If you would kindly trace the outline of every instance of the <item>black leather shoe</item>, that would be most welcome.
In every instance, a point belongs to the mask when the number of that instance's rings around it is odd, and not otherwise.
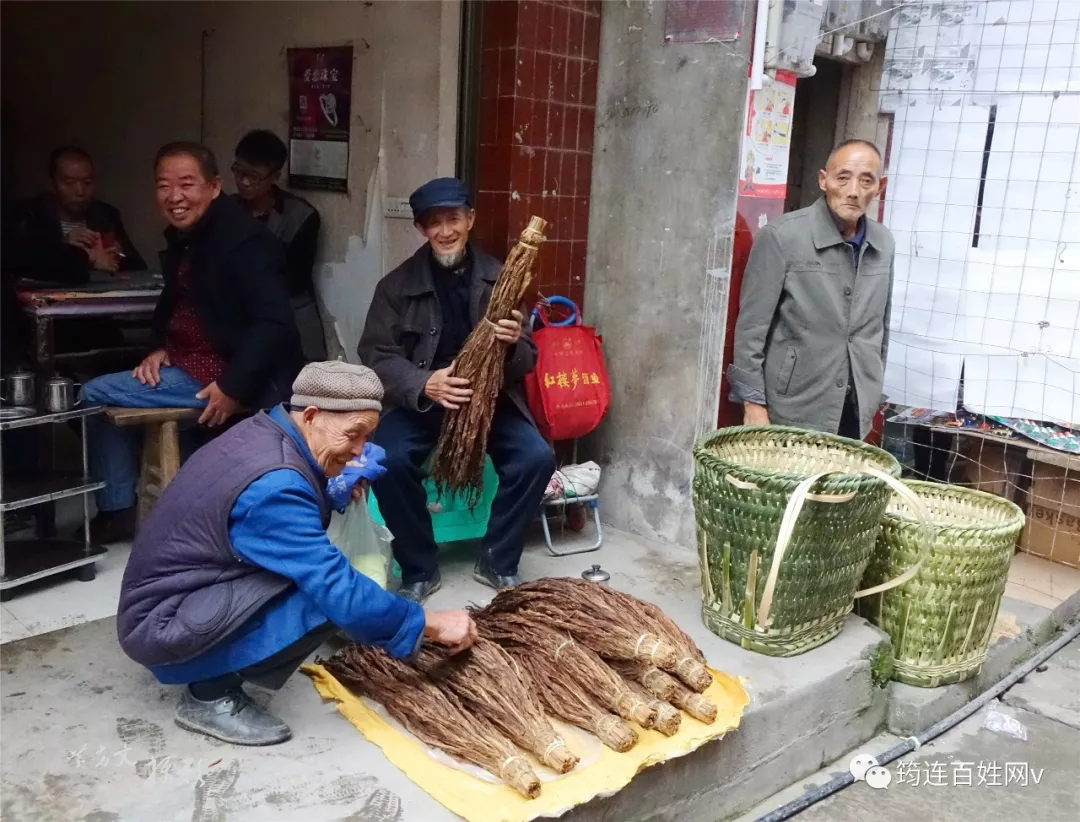
[[[292,735],[288,725],[255,703],[241,688],[237,688],[219,699],[208,701],[197,700],[185,687],[176,709],[175,722],[181,728],[206,735],[234,745],[259,746],[278,744],[289,739]]]
[[[90,542],[94,545],[106,545],[118,542],[129,541],[134,538],[136,527],[136,507],[114,512],[99,512],[95,518],[90,521]],[[78,535],[82,537],[82,528]]]
[[[521,584],[523,580],[520,575],[516,574],[506,576],[498,574],[488,569],[483,562],[478,562],[474,569],[473,576],[476,581],[482,584],[497,590],[502,590],[514,587]]]
[[[423,602],[441,588],[441,577],[437,570],[435,574],[431,579],[402,585],[397,591],[398,595],[421,606]]]

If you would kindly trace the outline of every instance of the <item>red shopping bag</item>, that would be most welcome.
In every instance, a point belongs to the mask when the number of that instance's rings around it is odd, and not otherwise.
[[[538,306],[536,314],[542,326],[533,335],[538,351],[536,368],[526,379],[525,387],[529,407],[543,436],[554,441],[571,439],[582,436],[594,430],[602,420],[610,404],[610,386],[604,363],[601,341],[594,328],[582,325],[577,307],[573,305],[573,325],[551,325],[546,304]]]

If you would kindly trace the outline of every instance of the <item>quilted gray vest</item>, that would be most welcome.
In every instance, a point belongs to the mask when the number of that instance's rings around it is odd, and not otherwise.
[[[270,471],[288,467],[300,472],[317,492],[324,527],[329,521],[330,507],[325,495],[325,478],[309,462],[285,429],[264,412],[240,423],[197,451],[185,464],[165,490],[138,531],[122,583],[117,620],[118,637],[124,652],[135,661],[149,667],[183,662],[196,657],[229,636],[269,600],[294,585],[291,580],[241,560],[233,551],[228,533],[229,515],[237,498],[248,485]]]

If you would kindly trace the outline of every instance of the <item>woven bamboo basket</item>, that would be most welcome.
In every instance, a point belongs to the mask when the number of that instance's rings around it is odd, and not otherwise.
[[[1009,565],[1025,518],[1019,507],[1003,498],[975,490],[927,482],[911,481],[905,483],[928,508],[935,530],[926,561],[915,576],[904,585],[861,600],[857,611],[892,637],[894,657],[893,679],[915,686],[932,687],[960,682],[976,675],[983,664],[1007,580]],[[862,582],[873,586],[911,564],[917,553],[918,526],[907,501],[894,497],[886,509],[874,554]]]
[[[775,656],[793,656],[823,644],[840,633],[875,545],[880,521],[890,498],[890,485],[915,498],[896,478],[901,471],[898,462],[884,450],[837,436],[778,426],[726,428],[704,438],[695,450],[694,499],[703,590],[703,621],[714,633],[749,650]],[[897,585],[914,575],[915,567],[886,585]]]

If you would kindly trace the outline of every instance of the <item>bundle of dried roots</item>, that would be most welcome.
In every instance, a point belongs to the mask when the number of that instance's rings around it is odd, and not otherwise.
[[[480,611],[476,616],[479,631],[505,645],[513,652],[544,657],[549,666],[562,676],[574,679],[602,705],[627,720],[649,729],[655,720],[655,712],[641,696],[629,688],[627,682],[610,668],[596,653],[576,642],[571,635],[551,630],[529,613],[513,614],[487,613]]]
[[[715,721],[717,714],[717,708],[715,704],[700,694],[693,691],[677,681],[677,688],[670,701],[674,705],[687,713],[693,718],[706,724],[710,724]]]
[[[544,578],[499,592],[487,609],[491,613],[525,614],[542,624],[570,634],[581,643],[605,658],[643,661],[666,670],[675,670],[679,660],[674,647],[651,629],[628,617],[621,602],[604,594],[608,589],[594,583],[564,578]]]
[[[508,653],[495,643],[481,638],[468,652],[453,654],[438,646],[425,646],[421,651],[417,666],[437,685],[457,697],[467,708],[484,717],[509,738],[558,773],[567,773],[578,763],[579,759],[556,733],[545,715],[543,707],[532,693],[532,684],[527,674]]]
[[[654,697],[638,682],[627,680],[627,686],[640,696],[654,710],[656,718],[650,727],[664,735],[669,737],[677,733],[681,725],[681,714],[679,710],[668,702]]]
[[[573,643],[568,637],[556,635],[552,632],[536,637],[542,645],[522,640],[516,629],[508,631],[491,619],[482,618],[476,623],[482,637],[501,643],[526,671],[547,712],[595,735],[607,746],[618,752],[627,752],[639,741],[636,732],[620,718],[606,709],[593,693],[575,677],[568,675],[560,661],[561,651]]]
[[[678,683],[667,673],[657,668],[638,661],[612,660],[608,659],[608,663],[615,671],[628,680],[640,684],[654,697],[661,700],[669,701],[677,691]]]
[[[487,720],[466,710],[455,696],[440,689],[417,670],[378,649],[350,644],[322,663],[341,683],[355,692],[382,704],[389,714],[420,740],[457,758],[474,764],[501,779],[530,800],[540,795],[540,782],[523,753]]]
[[[615,589],[601,586],[604,595],[620,603],[625,609],[626,618],[636,624],[641,631],[650,630],[673,646],[678,657],[674,667],[670,670],[692,689],[701,694],[713,683],[712,676],[706,667],[704,655],[689,636],[657,606]],[[569,580],[575,584],[594,585],[584,580]]]
[[[456,360],[454,376],[469,380],[473,393],[470,401],[460,409],[448,411],[444,418],[431,466],[431,476],[440,493],[450,492],[463,495],[474,508],[480,497],[487,440],[497,397],[502,389],[505,360],[505,345],[497,340],[494,334],[498,321],[511,318],[511,312],[521,306],[531,279],[531,270],[547,223],[535,215],[520,236],[519,242],[510,252],[492,291],[485,317],[468,336]]]
[[[710,725],[716,719],[717,709],[714,703],[664,672],[640,663],[611,660],[609,664],[626,679],[639,684],[649,693],[656,698],[668,702],[684,711],[697,720]]]

